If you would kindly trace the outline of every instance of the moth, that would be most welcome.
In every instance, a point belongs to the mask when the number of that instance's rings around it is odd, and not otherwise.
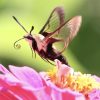
[[[42,28],[39,32],[39,34],[36,34],[32,35],[32,32],[34,28],[34,26],[32,26],[30,32],[27,31],[17,19],[17,18],[13,16],[14,20],[23,28],[26,33],[26,35],[22,38],[18,40],[14,43],[14,47],[18,46],[17,42],[23,39],[25,39],[29,44],[33,53],[34,50],[34,54],[36,51],[40,57],[44,60],[49,62],[50,63],[51,63],[50,60],[53,61],[56,59],[60,60],[62,63],[68,65],[68,63],[64,56],[62,54],[64,51],[68,46],[75,36],[76,36],[79,29],[81,25],[82,19],[82,17],[80,16],[76,16],[70,19],[66,20],[65,21],[65,16],[64,9],[61,7],[57,7],[55,8],[54,8],[46,22]],[[62,48],[61,48],[58,50],[57,46],[56,48],[56,43],[60,44],[61,43]]]

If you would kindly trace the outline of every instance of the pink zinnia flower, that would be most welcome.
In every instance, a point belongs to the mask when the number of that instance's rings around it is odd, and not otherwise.
[[[40,73],[43,78],[48,85],[49,86],[52,88],[54,88],[56,90],[56,94],[55,91],[53,95],[58,98],[59,98],[59,94],[60,94],[60,98],[62,98],[62,100],[100,100],[100,78],[96,76],[89,74],[83,74],[80,72],[74,72],[74,70],[70,67],[66,66],[68,65],[62,64],[59,60],[55,60],[56,66],[57,67],[53,70],[48,71],[50,72],[42,72]],[[92,99],[95,98],[97,99]]]
[[[62,64],[60,61],[56,60],[55,59],[56,66],[53,70],[46,72],[42,72],[38,73],[33,69],[29,67],[23,66],[25,67],[21,67],[9,66],[9,70],[7,70],[4,66],[0,65],[0,100],[99,100],[98,98],[100,98],[100,78],[96,76],[93,76],[89,74],[83,74],[79,72],[74,72],[74,70],[66,65]],[[97,98],[97,99],[93,99],[93,98]],[[94,97],[92,96],[95,95]]]
[[[25,66],[23,67],[18,67],[12,66],[10,65],[9,67],[10,71],[9,71],[4,67],[1,65],[0,66],[0,73],[1,71],[0,78],[0,100],[38,100],[36,99],[41,100],[42,98],[42,100],[46,100],[48,97],[48,93],[44,92],[46,91],[46,87],[44,87],[44,83],[39,74],[33,69]],[[46,96],[45,99],[44,99],[44,95]]]

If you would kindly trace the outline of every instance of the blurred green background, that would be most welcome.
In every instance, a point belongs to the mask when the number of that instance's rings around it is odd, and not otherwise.
[[[32,59],[32,54],[29,46],[26,41],[22,40],[20,43],[22,47],[18,50],[14,49],[13,45],[15,41],[21,38],[25,33],[17,24],[13,19],[12,16],[16,16],[26,29],[29,31],[33,24],[35,28],[34,33],[38,33],[38,32],[42,27],[43,26],[52,10],[57,6],[63,6],[65,10],[66,16],[66,18],[70,18],[77,15],[82,15],[82,25],[80,30],[77,36],[72,42],[68,48],[64,53],[65,57],[67,58],[70,65],[74,67],[76,71],[80,71],[93,74],[100,75],[100,1],[98,0],[52,0],[54,1],[48,0],[0,0],[0,63],[7,67],[9,65],[24,66],[24,65],[32,67],[39,71],[42,70],[47,70],[53,68],[53,66],[44,61],[37,55],[36,60],[34,56]]]

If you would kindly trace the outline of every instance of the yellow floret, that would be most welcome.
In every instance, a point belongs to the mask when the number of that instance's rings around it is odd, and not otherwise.
[[[47,73],[50,78],[51,81],[57,86],[61,88],[68,88],[74,91],[77,91],[84,94],[85,95],[89,92],[94,89],[100,89],[100,83],[95,80],[90,74],[83,74],[79,72],[74,72],[74,74],[70,74],[63,76],[61,76],[61,80],[59,82],[59,77],[58,76],[60,75],[56,75],[60,73],[57,73],[57,69],[53,69],[55,70],[52,70],[48,72]]]

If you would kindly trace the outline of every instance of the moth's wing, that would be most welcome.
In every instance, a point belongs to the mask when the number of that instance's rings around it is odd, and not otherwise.
[[[53,38],[61,40],[58,42],[59,41],[56,42],[55,40],[55,43],[61,44],[62,47],[60,49],[60,53],[62,53],[65,49],[66,48],[67,48],[69,44],[77,34],[77,32],[78,32],[81,25],[82,19],[82,17],[80,16],[76,16],[74,17],[69,20],[65,22],[53,32],[48,35],[44,40],[44,41],[48,41],[49,38]],[[59,34],[58,32],[59,30]]]
[[[51,13],[45,24],[41,30],[40,30],[39,34],[41,34],[45,36],[44,34],[45,32],[49,34],[50,33],[51,33],[60,26],[62,25],[63,22],[64,24],[64,11],[62,7],[56,7]]]

